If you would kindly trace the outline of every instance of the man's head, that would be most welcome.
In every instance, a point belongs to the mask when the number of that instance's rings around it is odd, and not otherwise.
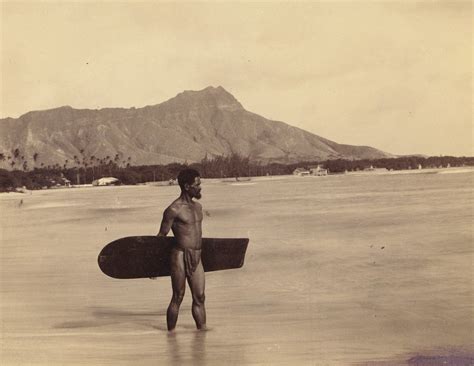
[[[183,192],[186,192],[193,198],[201,199],[200,176],[198,171],[194,169],[183,169],[178,175],[178,182],[180,187]]]

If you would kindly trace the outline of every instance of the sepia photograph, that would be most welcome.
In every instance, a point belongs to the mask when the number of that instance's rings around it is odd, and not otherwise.
[[[6,366],[40,365],[135,366],[305,365],[321,366],[474,366],[474,244],[473,21],[472,0],[236,1],[0,0],[0,364]]]

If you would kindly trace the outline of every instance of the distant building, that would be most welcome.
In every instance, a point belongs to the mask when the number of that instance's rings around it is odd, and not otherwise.
[[[315,166],[317,167],[310,167],[309,169],[310,175],[317,176],[324,176],[328,175],[328,170],[324,168],[323,168],[319,165]]]
[[[377,168],[372,165],[369,167],[364,169],[365,172],[380,173],[386,172],[387,170],[387,168]]]
[[[323,168],[319,165],[314,167],[309,167],[309,169],[303,168],[297,168],[293,171],[293,175],[304,176],[324,176],[328,174],[328,170]]]
[[[310,171],[304,168],[297,168],[293,171],[293,175],[304,176],[308,176],[310,175]]]
[[[71,187],[71,181],[68,179],[61,173],[61,174],[60,178],[56,181],[57,180],[50,180],[50,183],[52,187]]]
[[[121,184],[120,180],[116,178],[112,177],[104,177],[93,181],[92,184],[94,186],[102,186],[119,185]]]

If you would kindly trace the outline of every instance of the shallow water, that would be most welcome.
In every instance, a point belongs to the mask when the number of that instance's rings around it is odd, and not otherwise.
[[[106,243],[123,236],[156,234],[163,210],[178,194],[178,187],[106,187],[40,191],[27,195],[0,195],[1,225],[1,365],[184,365],[260,364],[339,365],[406,360],[417,354],[473,354],[473,288],[472,265],[473,173],[457,174],[414,174],[276,178],[236,184],[204,182],[202,203],[206,214],[202,229],[205,237],[250,237],[245,266],[241,269],[208,273],[206,279],[206,306],[210,331],[202,333],[195,331],[190,309],[189,292],[183,302],[176,334],[170,337],[166,331],[165,311],[171,294],[169,278],[150,280],[114,280],[102,274],[97,265],[97,254]]]

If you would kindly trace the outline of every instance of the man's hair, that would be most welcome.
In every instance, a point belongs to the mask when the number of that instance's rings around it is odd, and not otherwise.
[[[186,184],[192,185],[193,184],[196,177],[200,177],[200,173],[197,170],[188,168],[179,172],[177,179],[178,179],[178,183],[182,190],[184,190]]]

